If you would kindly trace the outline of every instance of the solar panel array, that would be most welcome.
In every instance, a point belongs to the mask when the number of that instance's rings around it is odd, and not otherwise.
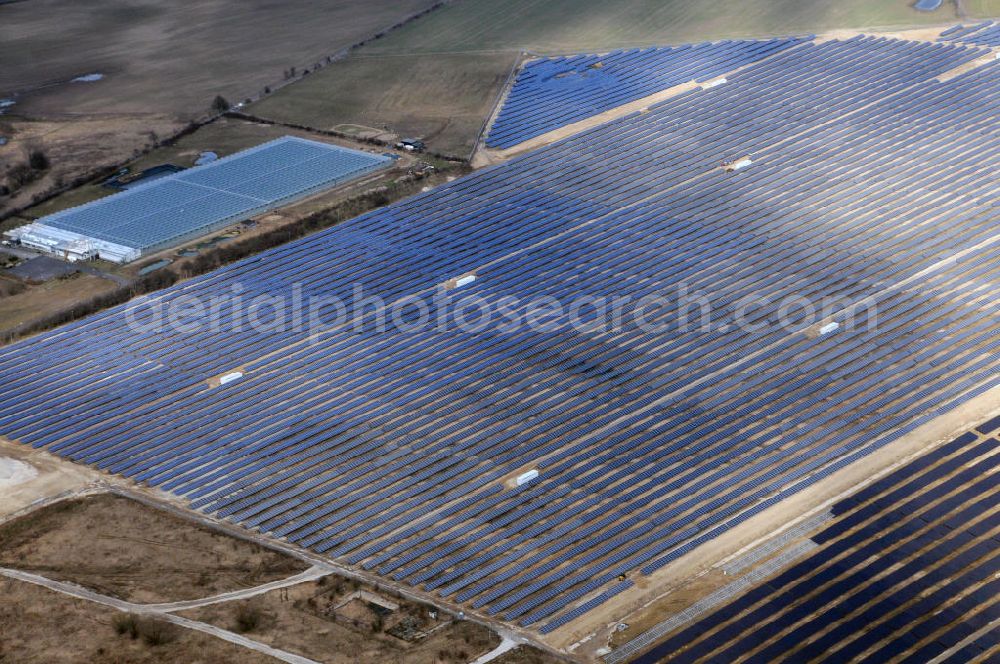
[[[970,26],[958,25],[941,32],[940,41],[952,42],[993,47],[1000,47],[1000,26],[992,21],[986,21]]]
[[[731,77],[730,84],[673,98],[642,114],[632,115],[156,294],[155,303],[240,291],[244,302],[258,294],[350,297],[355,283],[388,302],[433,294],[445,280],[475,271],[475,282],[427,301],[433,326],[408,331],[376,329],[374,320],[317,337],[293,324],[249,333],[250,313],[228,298],[218,308],[223,325],[170,334],[134,330],[153,316],[147,303],[125,305],[0,350],[0,434],[174,492],[199,509],[449,598],[498,618],[551,631],[629,588],[633,576],[653,572],[737,524],[1000,382],[995,176],[1000,62],[941,83],[935,77],[984,54],[981,49],[863,37],[786,50]],[[682,283],[712,304],[716,325],[681,327],[674,303],[646,313],[654,332],[629,317],[610,329],[488,327],[475,334],[436,322],[468,294],[496,307],[509,298],[662,295]],[[774,324],[784,297],[877,302],[878,329],[859,324],[816,338],[804,311],[790,313],[792,329]],[[735,174],[717,169],[721,157],[754,153],[754,165]],[[539,478],[513,489],[502,480],[533,466]],[[205,379],[239,367],[245,377],[216,388]],[[738,304],[752,294],[758,302],[737,326]]]
[[[488,135],[486,143],[489,147],[508,148],[545,133],[681,84],[693,81],[703,82],[763,59],[802,42],[807,38],[783,38],[766,40],[731,40],[674,47],[619,50],[600,55],[590,54],[544,58],[527,62],[519,73]]]
[[[199,167],[180,172],[102,199],[52,214],[39,220],[42,224],[147,252],[201,236],[246,217],[255,215],[311,193],[340,184],[387,165],[391,160],[387,157],[294,137],[287,136]]]
[[[832,508],[838,519],[811,539],[822,546],[800,561],[758,585],[728,605],[672,635],[633,664],[661,662],[860,662],[876,664],[892,661],[918,664],[934,661],[962,664],[1000,659],[1000,473],[1000,441],[971,432],[889,474]]]

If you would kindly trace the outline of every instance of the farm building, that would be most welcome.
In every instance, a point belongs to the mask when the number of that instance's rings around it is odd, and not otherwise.
[[[241,219],[271,210],[325,189],[331,188],[388,165],[391,158],[295,137],[286,136],[205,165],[157,179],[105,198],[59,212],[8,232],[6,236],[27,246],[54,254],[71,261],[99,258],[120,263],[132,261],[143,255],[186,242],[228,226]]]

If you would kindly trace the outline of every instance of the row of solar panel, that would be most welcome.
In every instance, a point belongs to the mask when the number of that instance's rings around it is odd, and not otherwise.
[[[670,76],[652,81],[635,97],[621,97],[618,86],[590,88],[586,87],[579,91],[559,90],[557,99],[547,100],[541,107],[532,96],[531,90],[534,76],[525,73],[526,101],[520,102],[516,83],[492,129],[487,144],[494,147],[510,147],[538,135],[633,100],[690,80],[690,71],[682,68],[678,70],[669,69]],[[783,92],[772,101],[780,102],[790,90],[795,90],[799,79],[808,78],[810,74],[806,68],[789,68],[788,63],[797,58],[812,60],[816,56],[807,49],[793,49],[781,54],[780,50],[799,44],[803,40],[789,40],[775,45],[778,51],[769,51],[757,56],[780,54],[761,66],[751,68],[751,75],[763,75],[773,68],[792,77],[784,82]],[[903,58],[924,57],[936,48],[934,44],[889,40],[882,38],[859,37],[846,43],[854,43],[871,58],[897,56]],[[847,73],[858,73],[863,66],[865,75],[873,75],[879,68],[875,62],[862,64],[845,61],[838,67],[830,67],[823,72],[828,82]],[[571,75],[585,82],[597,75],[586,69],[584,73]],[[750,42],[739,42],[753,53],[759,49]],[[725,67],[699,79],[704,80],[725,72]],[[902,65],[919,66],[910,61],[903,61]],[[580,108],[570,102],[577,97]],[[878,82],[873,79],[873,85],[877,91]],[[820,53],[826,50],[820,45]],[[749,114],[758,109],[750,109]]]
[[[856,80],[836,78],[826,86],[823,67],[807,67],[810,83],[760,116],[747,112],[781,87],[781,68],[753,76],[754,67],[733,78],[733,87],[698,94],[711,113],[698,113],[697,94],[541,151],[196,280],[157,296],[167,303],[183,295],[256,294],[349,294],[353,281],[390,302],[487,263],[476,282],[447,297],[475,294],[495,304],[505,295],[648,294],[685,281],[731,318],[743,296],[758,292],[774,301],[748,312],[748,322],[773,322],[781,299],[792,292],[852,298],[880,292],[880,329],[814,339],[770,325],[759,331],[667,328],[651,332],[631,322],[611,332],[409,333],[339,330],[309,344],[309,329],[247,332],[248,314],[234,302],[222,304],[222,326],[179,335],[137,334],[124,321],[149,322],[154,314],[135,305],[88,319],[0,354],[0,372],[9,388],[0,402],[0,430],[28,442],[195,498],[197,506],[296,541],[520,620],[562,620],[614,586],[617,574],[655,568],[805,482],[934,412],[981,389],[997,359],[981,350],[996,332],[994,320],[965,282],[995,287],[988,247],[955,266],[937,261],[990,238],[991,210],[978,202],[991,186],[982,162],[993,138],[955,132],[982,123],[995,108],[962,101],[997,90],[995,67],[940,84],[930,78],[979,54],[975,49],[933,47],[902,67],[894,56],[878,61],[883,44],[859,41],[807,47],[809,58],[787,62],[793,70],[827,60],[859,67],[870,47],[875,77],[892,98],[875,106]],[[722,151],[728,139],[760,146],[754,168],[734,176],[708,171],[701,149]],[[946,230],[934,223],[942,208],[928,197],[945,174],[967,194]],[[495,481],[536,460],[541,478],[513,491]],[[210,390],[203,378],[245,366],[245,379]],[[921,294],[885,287],[930,269]],[[666,165],[651,136],[683,146]],[[925,171],[897,168],[914,154],[934,155]],[[878,190],[858,176],[875,170],[886,174]],[[886,212],[892,205],[912,207],[902,220]],[[670,309],[649,318],[661,323],[677,313]],[[166,395],[174,406],[166,413],[155,400]],[[917,108],[928,111],[925,120],[910,121]],[[884,131],[905,121],[905,134]],[[855,426],[841,426],[853,408]]]
[[[996,529],[1000,524],[1000,488],[995,471],[1000,465],[996,440],[980,441],[975,434],[967,434],[897,470],[834,507],[841,518],[813,538],[825,546],[771,580],[762,583],[731,604],[677,632],[635,662],[732,660],[752,652],[759,661],[847,661],[882,662],[898,657],[907,662],[927,662],[968,640],[956,654],[981,654],[1000,645],[1000,630],[987,628],[1000,614],[995,576],[1000,566]]]
[[[528,62],[520,71],[488,135],[487,146],[507,148],[547,132],[689,81],[704,80],[732,71],[802,42],[803,38],[761,40],[727,41],[675,47],[615,51],[607,54],[548,58]]]
[[[958,25],[941,32],[940,41],[970,44],[993,47],[1000,46],[1000,26],[992,21],[986,21],[969,26]]]

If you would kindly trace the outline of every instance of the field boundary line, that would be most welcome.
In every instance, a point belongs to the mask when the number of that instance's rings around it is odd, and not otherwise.
[[[529,60],[527,52],[521,51],[516,58],[506,79],[495,98],[491,109],[484,119],[476,138],[472,149],[469,154],[468,161],[472,162],[485,137],[495,122],[512,89],[517,76]]]

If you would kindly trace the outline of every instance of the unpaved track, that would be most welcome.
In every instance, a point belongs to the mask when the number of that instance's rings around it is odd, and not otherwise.
[[[482,655],[469,664],[486,664],[494,660],[509,651],[517,647],[519,644],[508,636],[504,636],[498,646],[494,649]]]
[[[155,607],[163,605],[149,605],[137,604],[100,594],[77,585],[54,580],[27,572],[6,568],[0,568],[0,575],[20,581],[34,584],[67,595],[113,608],[125,612],[152,616],[185,628],[199,631],[291,664],[319,664],[313,660],[278,649],[218,627],[172,614]],[[260,589],[274,584],[266,585],[226,594],[232,599],[238,599],[258,594]],[[317,568],[313,568],[301,574],[275,583],[281,584],[295,579],[295,583],[300,582],[303,575],[316,572]],[[216,597],[190,602],[197,607],[198,602],[228,601]],[[174,604],[188,604],[183,602]]]
[[[140,605],[147,611],[170,612],[182,611],[220,603],[250,598],[278,589],[297,585],[301,583],[318,579],[331,573],[331,569],[315,566],[305,571],[293,576],[245,589],[223,593],[200,599],[165,603],[145,604]]]

